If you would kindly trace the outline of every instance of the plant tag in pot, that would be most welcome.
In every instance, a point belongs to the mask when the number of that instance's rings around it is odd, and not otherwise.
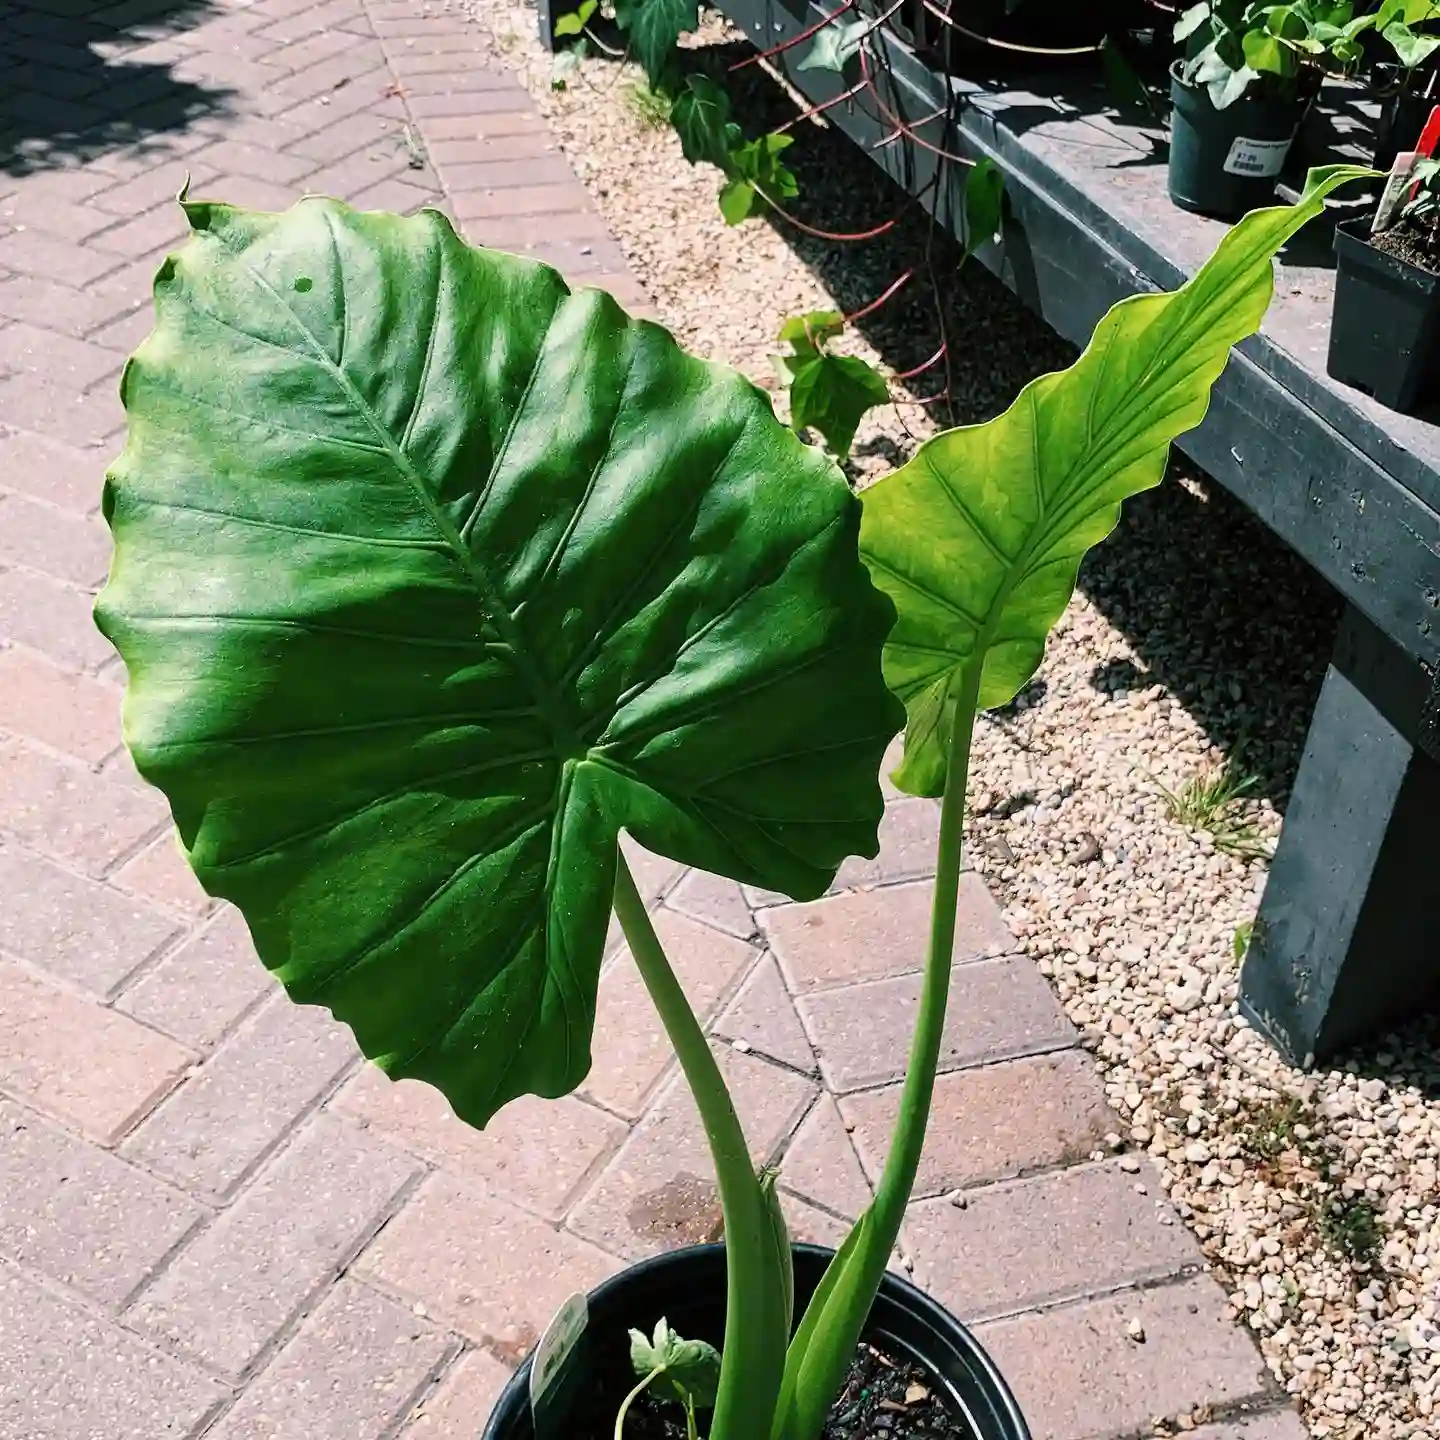
[[[1280,175],[1294,136],[1284,139],[1256,139],[1237,137],[1231,147],[1223,168],[1227,173],[1251,177],[1268,178]]]
[[[1390,228],[1394,221],[1399,208],[1405,198],[1411,175],[1419,158],[1417,152],[1402,152],[1397,156],[1387,180],[1371,229],[1371,234],[1378,234]]]
[[[535,1440],[558,1440],[567,1427],[567,1404],[581,1368],[574,1361],[588,1325],[588,1303],[584,1293],[576,1293],[563,1302],[539,1341],[532,1356],[529,1388]]]

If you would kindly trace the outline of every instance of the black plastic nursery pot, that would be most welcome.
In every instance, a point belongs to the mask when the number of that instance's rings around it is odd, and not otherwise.
[[[1179,61],[1171,70],[1173,111],[1168,179],[1170,197],[1179,208],[1225,219],[1236,219],[1253,209],[1273,203],[1275,186],[1308,104],[1304,97],[1275,98],[1244,95],[1222,110],[1215,109],[1206,87],[1187,84],[1179,76]]]
[[[1336,285],[1327,370],[1331,377],[1361,390],[1392,409],[1407,411],[1421,401],[1440,392],[1440,276],[1369,244],[1370,220],[1363,218],[1338,224],[1335,235]]]
[[[645,1260],[610,1279],[589,1295],[589,1314],[583,1338],[568,1362],[577,1372],[560,1383],[567,1396],[567,1410],[548,1418],[557,1436],[568,1435],[581,1419],[604,1418],[606,1433],[634,1380],[629,1357],[629,1328],[649,1334],[663,1317],[679,1335],[722,1344],[726,1290],[724,1245],[694,1246]],[[1031,1440],[1029,1429],[998,1370],[968,1331],[933,1300],[904,1280],[887,1273],[871,1312],[866,1338],[896,1359],[908,1359],[924,1367],[935,1378],[932,1393],[942,1394],[979,1440]],[[504,1389],[481,1440],[536,1440],[529,1401],[530,1359],[525,1361]],[[834,1252],[825,1246],[794,1246],[796,1315],[801,1314]]]

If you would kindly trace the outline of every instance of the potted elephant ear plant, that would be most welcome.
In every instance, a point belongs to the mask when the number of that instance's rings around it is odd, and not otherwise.
[[[1168,178],[1170,198],[1183,209],[1230,219],[1273,200],[1275,184],[1324,71],[1349,71],[1363,58],[1362,39],[1376,24],[1375,13],[1357,14],[1354,0],[1292,0],[1282,5],[1255,0],[1201,0],[1183,11],[1175,25],[1175,40],[1185,45],[1184,57],[1172,65],[1172,126]]]
[[[732,370],[687,356],[665,331],[536,263],[466,245],[438,212],[401,219],[311,197],[280,216],[184,199],[193,235],[157,277],[155,325],[121,382],[130,431],[104,491],[116,553],[97,616],[128,667],[124,736],[142,773],[167,793],[186,854],[204,886],[242,909],[261,958],[298,1002],[327,1005],[385,1072],[427,1080],[475,1127],[520,1094],[565,1095],[586,1077],[600,963],[612,909],[672,1043],[710,1140],[726,1239],[627,1269],[588,1298],[583,1344],[559,1359],[540,1433],[575,1440],[656,1433],[724,1440],[816,1440],[864,1338],[927,1373],[951,1440],[1026,1440],[1025,1424],[1002,1379],[958,1321],[887,1270],[919,1162],[941,1043],[954,933],[970,733],[978,709],[1007,702],[1035,670],[1087,549],[1112,530],[1124,498],[1159,482],[1170,439],[1199,421],[1232,345],[1258,327],[1272,291],[1271,257],[1351,171],[1317,172],[1299,205],[1250,215],[1188,286],[1116,305],[1075,367],[1034,381],[997,420],[943,434],[857,500],[834,465],[779,424],[765,395]],[[943,797],[932,935],[900,1118],[874,1202],[837,1253],[788,1244],[771,1173],[757,1174],[724,1082],[617,845],[622,832],[675,861],[802,898],[822,894],[845,855],[876,853],[881,752],[905,723],[901,787]],[[536,1435],[528,1360],[484,1429],[489,1440]]]

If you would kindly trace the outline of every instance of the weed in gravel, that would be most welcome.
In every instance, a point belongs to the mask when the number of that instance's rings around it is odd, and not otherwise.
[[[1255,922],[1249,919],[1237,926],[1233,933],[1232,942],[1233,959],[1238,963],[1244,959],[1252,940]]]
[[[653,87],[643,79],[626,85],[623,92],[627,108],[644,128],[655,130],[661,129],[670,122],[672,102],[669,96]]]
[[[1352,1196],[1341,1193],[1333,1196],[1324,1203],[1317,1217],[1321,1235],[1332,1249],[1359,1266],[1372,1269],[1379,1260],[1384,1240],[1376,1207],[1364,1196]]]
[[[1272,854],[1262,834],[1246,815],[1243,808],[1248,795],[1258,782],[1258,776],[1239,773],[1231,762],[1222,767],[1194,776],[1177,790],[1172,790],[1152,777],[1172,819],[1192,829],[1205,831],[1211,835],[1216,849],[1242,860],[1269,859]]]
[[[1288,1150],[1299,1148],[1301,1140],[1296,1128],[1305,1124],[1305,1110],[1301,1101],[1293,1096],[1268,1102],[1258,1107],[1250,1116],[1237,1135],[1238,1142],[1247,1153],[1260,1161],[1274,1162]]]

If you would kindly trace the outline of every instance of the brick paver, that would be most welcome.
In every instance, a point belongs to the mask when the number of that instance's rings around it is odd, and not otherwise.
[[[581,1093],[558,1103],[520,1101],[481,1135],[460,1125],[434,1093],[357,1067],[352,1038],[321,1011],[290,1006],[255,960],[240,918],[202,895],[176,850],[163,807],[120,751],[121,673],[88,614],[108,557],[99,511],[102,468],[123,434],[115,378],[149,324],[149,277],[185,228],[173,198],[180,185],[247,205],[284,206],[309,189],[384,209],[439,204],[479,243],[531,252],[643,309],[647,302],[544,122],[479,27],[424,0],[0,0],[0,629],[0,1440],[474,1440],[495,1395],[561,1299],[645,1253],[717,1233],[719,1217],[703,1133],[616,931],[602,981],[595,1069]],[[1133,1173],[1108,1152],[1115,1126],[1088,1056],[977,877],[968,874],[935,1127],[897,1265],[977,1323],[1031,1413],[1037,1440],[1118,1440],[1170,1419],[1205,1440],[1301,1440],[1301,1433],[1148,1171]],[[891,792],[877,861],[848,861],[828,898],[802,906],[629,849],[638,880],[729,1077],[756,1159],[780,1163],[782,1203],[795,1237],[834,1244],[869,1200],[893,1114],[925,940],[937,810]]]

